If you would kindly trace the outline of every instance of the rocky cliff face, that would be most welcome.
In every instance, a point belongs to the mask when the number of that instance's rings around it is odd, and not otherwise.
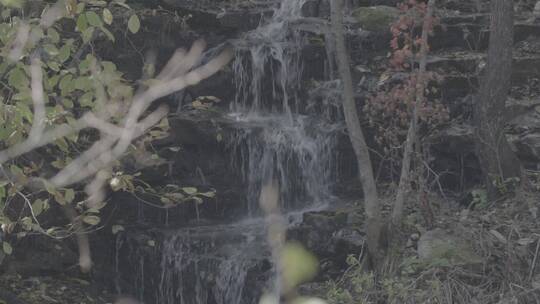
[[[340,84],[332,78],[333,66],[327,55],[332,50],[327,43],[329,8],[324,0],[299,1],[300,14],[273,20],[277,33],[270,28],[249,33],[272,20],[277,1],[216,1],[165,0],[161,1],[139,1],[145,8],[142,20],[143,28],[131,41],[119,41],[125,51],[114,51],[106,42],[96,47],[104,57],[119,63],[119,67],[133,79],[140,77],[141,53],[157,49],[159,59],[164,60],[178,47],[187,47],[197,38],[206,38],[211,53],[228,44],[237,48],[235,64],[198,85],[161,101],[178,110],[170,118],[171,132],[169,137],[153,144],[153,148],[167,162],[157,167],[144,169],[144,175],[152,186],[171,184],[216,190],[217,197],[205,199],[202,204],[188,203],[166,209],[148,206],[161,203],[155,198],[113,194],[119,212],[114,220],[122,220],[127,231],[114,236],[104,232],[97,236],[97,262],[103,268],[115,269],[115,278],[109,278],[118,289],[155,303],[255,303],[273,270],[261,223],[237,222],[256,210],[256,199],[261,181],[271,171],[286,188],[281,195],[295,207],[302,207],[305,200],[346,205],[339,197],[359,196],[353,154],[341,123],[340,104]],[[473,149],[475,140],[470,125],[472,104],[482,70],[488,39],[487,1],[447,0],[439,11],[441,22],[430,41],[432,50],[427,67],[442,76],[436,97],[450,109],[451,121],[426,138],[431,142],[432,165],[446,188],[462,190],[478,182],[478,168]],[[508,136],[517,152],[527,166],[535,169],[540,159],[540,25],[533,17],[533,2],[526,3],[518,8],[515,37],[515,60],[511,98],[508,102]],[[348,4],[347,33],[359,106],[378,88],[388,57],[390,33],[389,26],[396,18],[395,0],[350,0]],[[347,253],[360,251],[363,245],[362,219],[349,216],[361,210],[333,208],[337,210],[303,212],[290,219],[289,239],[302,242],[323,261],[321,279],[332,277],[342,269]],[[251,107],[256,100],[259,108]]]
[[[211,187],[218,190],[218,204],[204,204],[197,210],[186,205],[167,212],[167,216],[183,226],[197,215],[212,221],[235,218],[245,213],[249,198],[251,181],[239,167],[230,166],[234,161],[231,146],[248,144],[238,140],[238,131],[246,128],[245,121],[228,115],[238,107],[239,91],[260,80],[260,96],[249,90],[248,103],[258,100],[263,104],[290,89],[291,82],[277,93],[273,82],[249,73],[240,85],[234,81],[244,70],[233,67],[189,90],[188,99],[166,101],[180,108],[175,117],[171,117],[171,137],[158,145],[162,147],[173,145],[183,147],[171,160],[174,182]],[[446,1],[438,12],[441,22],[430,41],[432,50],[428,59],[428,69],[441,75],[436,96],[450,111],[451,121],[428,136],[431,146],[433,169],[440,174],[442,184],[449,189],[464,189],[478,182],[478,168],[474,153],[474,138],[470,125],[472,105],[484,62],[488,39],[488,15],[485,1]],[[149,233],[139,229],[126,236],[121,251],[135,258],[124,260],[122,276],[132,279],[133,265],[137,265],[137,286],[156,286],[144,291],[142,297],[166,297],[172,304],[180,293],[198,303],[220,303],[224,298],[220,283],[237,292],[233,297],[244,298],[239,303],[248,303],[257,297],[246,294],[252,287],[232,287],[227,279],[210,275],[206,278],[190,278],[180,270],[167,269],[167,265],[194,267],[205,273],[217,272],[228,263],[230,256],[215,263],[226,244],[237,244],[230,237],[240,240],[236,247],[241,249],[246,239],[263,237],[221,232],[228,229],[203,221],[206,228],[184,228],[179,236],[172,237],[161,231]],[[540,53],[535,46],[540,44],[540,25],[532,19],[532,6],[518,7],[515,35],[515,60],[511,98],[508,102],[509,137],[519,155],[526,164],[534,167],[540,159],[540,124],[538,108]],[[299,100],[313,99],[319,102],[300,106],[295,110],[302,115],[317,115],[331,122],[339,121],[339,83],[332,82],[332,62],[327,56],[329,50],[324,40],[328,32],[329,9],[326,2],[312,0],[304,2],[300,18],[285,20],[303,42],[296,45],[302,69],[301,78],[294,91]],[[386,64],[390,38],[389,25],[397,18],[396,1],[349,1],[351,13],[347,19],[348,37],[359,104],[363,104],[366,97],[377,90]],[[166,4],[169,9],[193,16],[187,21],[191,38],[210,36],[210,45],[215,46],[227,42],[253,54],[261,50],[252,47],[245,33],[268,21],[272,13],[272,1],[246,2],[201,2],[168,0]],[[332,276],[343,264],[346,253],[359,251],[363,243],[361,220],[356,227],[338,212],[308,212],[290,230],[289,237],[303,243],[325,261],[321,278]],[[235,256],[243,264],[241,273],[236,273],[237,277],[262,287],[271,273],[271,260],[264,250],[242,258]],[[351,165],[354,160],[346,136],[336,136],[335,150],[338,154],[336,180],[330,189],[342,189],[357,175]],[[195,290],[213,290],[209,293],[186,293],[171,286],[161,290],[151,278],[158,276],[174,282],[186,280],[196,283]],[[212,111],[192,105],[200,96],[216,96],[221,102],[212,104]],[[207,259],[172,258],[164,252],[165,248],[176,248],[174,252],[185,252],[192,257],[209,255]],[[267,128],[276,128],[256,121],[249,134],[266,134]],[[285,153],[287,161],[300,162],[298,156],[313,157],[321,154],[322,150],[312,154]],[[167,42],[184,40],[178,32],[167,32]],[[205,229],[214,238],[210,241],[199,238],[198,229]],[[133,241],[145,237],[156,241],[156,247],[148,248],[147,241]],[[235,157],[259,157],[248,149]],[[256,43],[263,45],[272,44],[262,35]],[[281,36],[287,44],[296,39],[292,35]],[[154,227],[164,218],[163,214],[151,221]],[[250,170],[264,170],[260,162]],[[304,180],[299,174],[295,176],[293,183]],[[272,66],[278,56],[265,64]],[[253,68],[253,61],[244,67]],[[157,173],[156,183],[162,178]],[[152,274],[141,278],[141,273]],[[174,283],[185,288],[184,283]],[[288,146],[295,143],[285,141]],[[247,64],[237,60],[237,64]]]

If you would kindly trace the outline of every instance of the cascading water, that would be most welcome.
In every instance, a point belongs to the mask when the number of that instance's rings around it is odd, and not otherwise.
[[[231,106],[229,117],[235,121],[236,132],[226,140],[232,159],[232,168],[240,173],[246,186],[246,217],[233,224],[194,227],[171,231],[156,231],[153,240],[138,239],[136,233],[128,240],[124,240],[121,251],[129,253],[129,266],[137,268],[136,288],[141,299],[151,299],[156,304],[255,304],[264,291],[273,289],[273,281],[268,277],[273,273],[269,248],[266,242],[264,221],[260,220],[261,213],[258,206],[258,197],[262,184],[271,176],[279,182],[282,211],[288,214],[289,222],[304,210],[320,207],[332,199],[331,189],[335,171],[335,147],[341,124],[332,122],[328,109],[332,104],[315,104],[302,89],[302,50],[305,43],[305,36],[288,25],[300,17],[305,0],[282,0],[273,17],[235,43],[237,51],[233,66],[237,96]]]
[[[341,127],[316,112],[321,107],[312,107],[307,98],[302,98],[303,72],[301,53],[306,41],[304,35],[299,31],[292,29],[289,25],[301,17],[301,12],[306,0],[284,0],[274,14],[270,22],[247,34],[237,47],[237,55],[233,64],[237,96],[231,107],[231,115],[243,126],[230,141],[234,166],[240,171],[247,186],[247,208],[250,215],[256,214],[259,193],[262,183],[270,176],[277,178],[281,189],[281,203],[285,210],[323,204],[331,198],[330,191],[334,172],[333,168],[337,130]]]

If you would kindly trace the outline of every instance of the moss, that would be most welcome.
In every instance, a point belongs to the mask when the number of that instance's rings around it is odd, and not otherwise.
[[[363,29],[370,31],[385,31],[389,30],[392,23],[398,18],[399,12],[396,8],[388,6],[373,6],[369,7],[361,7],[353,11],[353,16],[357,21]]]

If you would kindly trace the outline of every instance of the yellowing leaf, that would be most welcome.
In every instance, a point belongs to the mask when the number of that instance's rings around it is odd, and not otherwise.
[[[318,270],[318,262],[316,257],[310,252],[306,250],[303,246],[298,243],[287,243],[284,248],[281,255],[284,286],[287,290],[289,290],[304,282],[313,278],[316,274]]]
[[[197,188],[193,187],[183,187],[182,190],[183,191],[187,194],[192,195],[196,193],[197,193]]]
[[[75,197],[75,193],[73,189],[67,189],[64,196],[65,200],[69,203],[73,202],[73,201]]]
[[[113,235],[114,235],[122,231],[125,231],[125,228],[121,225],[113,225],[112,227],[112,231]]]
[[[100,222],[100,218],[97,216],[93,215],[83,216],[83,222],[84,222],[90,225],[96,225]]]
[[[136,16],[135,14],[131,16],[128,21],[128,28],[130,31],[130,32],[134,34],[138,32],[140,28],[140,21],[137,15]]]
[[[102,17],[104,22],[109,25],[111,25],[113,21],[113,16],[111,12],[108,8],[104,8],[102,13]]]
[[[3,250],[5,254],[10,255],[11,255],[13,250],[11,245],[9,243],[5,242],[3,242]]]
[[[215,197],[215,192],[213,191],[208,191],[210,192],[206,192],[198,193],[198,194],[205,197],[211,198]]]
[[[326,304],[327,302],[319,298],[297,297],[299,298],[294,299],[292,303],[293,304]]]
[[[101,31],[105,34],[110,41],[115,42],[115,40],[114,36],[109,30],[104,27],[100,27]]]

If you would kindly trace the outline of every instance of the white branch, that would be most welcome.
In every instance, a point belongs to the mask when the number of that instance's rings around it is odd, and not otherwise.
[[[168,114],[168,108],[162,105],[148,115],[143,116],[153,102],[163,97],[198,83],[216,73],[232,59],[232,52],[228,49],[204,65],[194,69],[205,47],[204,41],[196,41],[188,53],[178,49],[156,79],[149,82],[148,87],[142,86],[133,98],[129,109],[123,109],[121,103],[107,102],[104,87],[96,82],[97,112],[86,112],[72,124],[61,124],[47,131],[45,125],[46,117],[42,70],[39,59],[33,59],[31,67],[31,85],[33,105],[33,123],[27,139],[0,152],[0,166],[7,161],[69,135],[87,128],[99,130],[101,138],[95,142],[91,146],[48,181],[57,187],[65,187],[93,177],[92,181],[84,188],[88,196],[87,203],[89,207],[95,206],[105,199],[105,188],[112,163],[120,158],[127,150],[134,140],[144,134]],[[73,207],[66,204],[64,211],[73,224],[76,232],[79,250],[79,264],[84,272],[89,271],[91,266],[90,246],[87,236],[78,231],[84,226]],[[28,25],[22,24],[9,57],[18,61],[26,44],[32,41]],[[62,13],[61,8],[57,5],[47,12],[41,22],[43,27],[49,27]],[[122,114],[126,116],[117,124],[111,122],[111,117],[117,117]]]
[[[29,141],[33,142],[37,142],[42,134],[45,128],[44,128],[46,116],[44,95],[43,88],[43,80],[40,62],[38,58],[33,58],[32,61],[30,70],[31,72],[31,94],[34,107],[33,123],[29,135]]]

